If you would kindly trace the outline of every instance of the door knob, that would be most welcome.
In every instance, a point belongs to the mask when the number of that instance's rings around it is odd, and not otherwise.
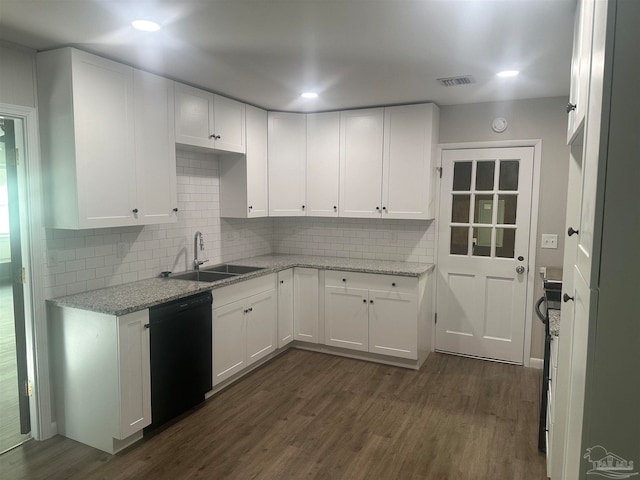
[[[524,273],[525,269],[525,267],[521,265],[520,265],[516,267],[516,271],[519,275],[520,274]]]
[[[567,232],[568,234],[568,236],[572,236],[572,235],[580,233],[579,232],[579,230],[575,230],[571,227],[569,227]]]
[[[576,104],[568,103],[566,107],[566,112],[569,113],[572,111],[576,110],[577,106]]]
[[[563,300],[566,304],[569,301],[574,301],[574,297],[569,296],[567,293],[564,293],[563,298]]]

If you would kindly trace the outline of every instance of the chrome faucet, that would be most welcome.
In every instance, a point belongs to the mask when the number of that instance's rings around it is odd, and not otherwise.
[[[199,271],[199,267],[204,263],[208,262],[208,259],[202,260],[198,260],[198,238],[199,240],[199,246],[201,251],[205,250],[204,249],[204,242],[202,234],[200,231],[196,231],[194,238],[194,270]]]

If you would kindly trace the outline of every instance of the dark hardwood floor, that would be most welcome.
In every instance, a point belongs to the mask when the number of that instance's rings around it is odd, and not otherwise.
[[[61,437],[42,442],[32,441],[0,457],[0,476],[3,480],[24,479],[173,479],[417,479],[490,479],[495,480],[546,479],[544,456],[537,452],[537,417],[540,371],[509,365],[433,353],[420,371],[416,371],[298,350],[291,350],[209,400],[190,414],[118,455],[112,456]]]

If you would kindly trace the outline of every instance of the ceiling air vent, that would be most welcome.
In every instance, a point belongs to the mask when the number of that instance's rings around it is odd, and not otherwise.
[[[467,76],[462,76],[442,78],[437,79],[438,82],[446,87],[450,87],[457,86],[472,84],[476,83],[474,77],[471,75],[465,75]]]

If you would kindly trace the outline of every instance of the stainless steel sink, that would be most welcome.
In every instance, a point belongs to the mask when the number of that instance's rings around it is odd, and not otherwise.
[[[226,279],[232,278],[238,275],[236,274],[219,272],[215,271],[204,271],[192,271],[180,274],[175,275],[171,275],[171,279],[186,280],[205,282],[213,282]]]
[[[265,269],[262,267],[258,267],[224,264],[220,265],[212,266],[201,270],[201,272],[217,272],[230,274],[239,275],[261,270]]]

